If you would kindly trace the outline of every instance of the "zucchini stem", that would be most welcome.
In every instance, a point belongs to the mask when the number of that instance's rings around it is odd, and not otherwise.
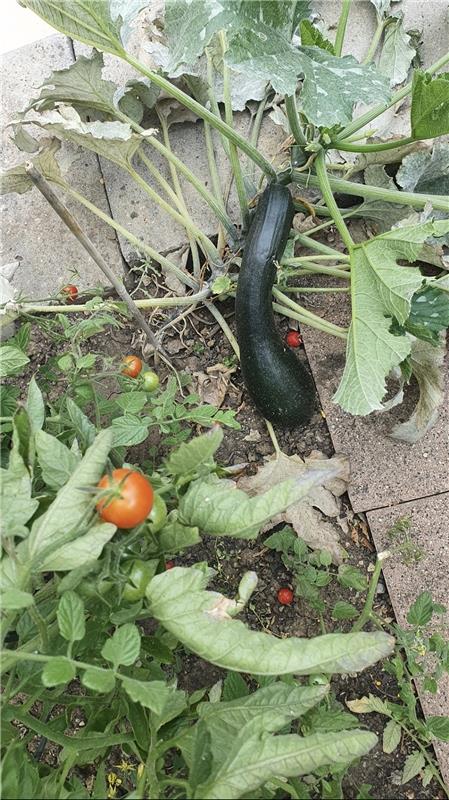
[[[318,183],[322,193],[323,198],[344,243],[349,250],[353,247],[354,243],[335,200],[332,191],[329,177],[327,173],[325,162],[325,155],[322,149],[318,154],[315,160],[315,166]]]
[[[296,103],[296,95],[290,95],[285,97],[285,107],[291,132],[297,144],[303,147],[308,143],[302,128]]]
[[[343,179],[330,177],[329,180],[331,191],[339,192],[362,197],[366,199],[384,200],[386,202],[402,205],[406,205],[420,209],[424,208],[426,204],[431,203],[434,209],[449,212],[449,201],[441,195],[428,195],[417,193],[395,191],[349,181]],[[307,176],[294,170],[293,173],[293,180],[302,186],[311,186],[320,188],[320,182],[317,176],[311,175]]]
[[[338,331],[331,329],[327,326],[326,321],[317,316],[314,320],[314,315],[311,317],[306,316],[284,305],[281,305],[277,303],[273,303],[273,308],[276,312],[300,322],[301,324],[310,326],[330,335],[333,335],[346,340],[347,338],[347,333],[342,329]]]
[[[242,217],[242,221],[244,229],[248,228],[249,216],[249,212],[247,198],[238,151],[235,143],[229,141],[229,157],[234,178]],[[225,120],[228,126],[233,128],[233,118],[230,75],[230,71],[228,66],[225,61],[225,56],[227,49],[227,44],[226,35],[223,31],[219,33],[222,50],[223,62],[223,86],[225,113]]]
[[[160,264],[160,266],[171,272],[183,283],[194,289],[198,289],[198,281],[182,270],[166,257],[160,254],[153,248],[134,235],[127,229],[92,203],[90,201],[67,184],[63,185],[64,190],[98,217],[135,246],[137,250],[146,255],[153,261]]]
[[[288,276],[294,276],[296,275],[301,276],[305,274],[321,274],[344,279],[346,280],[350,280],[350,272],[343,267],[338,267],[334,268],[312,263],[308,263],[307,266],[297,269],[287,267],[286,272]],[[283,266],[283,262],[281,262],[281,266]]]
[[[294,235],[295,241],[303,246],[320,254],[327,255],[335,259],[343,254],[338,250],[323,243],[310,238],[309,233],[305,234],[300,233]],[[333,219],[326,224],[335,224]],[[348,255],[344,254],[346,259],[348,259]]]
[[[211,294],[211,290],[207,287],[192,295],[154,298],[147,298],[134,300],[136,307],[141,309],[154,308],[167,308],[193,305],[208,298]],[[57,304],[49,305],[34,303],[22,302],[15,305],[15,309],[19,312],[32,314],[37,313],[62,313],[66,314],[75,313],[92,313],[92,309],[84,304],[59,305]],[[109,300],[104,302],[104,307],[110,310],[114,303],[114,300]]]
[[[183,194],[176,167],[172,160],[168,160],[169,167],[175,194],[179,205],[178,207],[183,216],[193,224],[193,221],[188,211]],[[199,278],[201,271],[201,265],[199,252],[197,242],[191,233],[188,233],[189,242],[192,255],[193,271],[195,278]],[[165,146],[169,152],[172,152],[169,136],[168,127],[165,117],[158,113],[158,116],[162,131]]]
[[[317,322],[325,326],[328,331],[337,333],[335,335],[343,334],[346,339],[346,331],[341,327],[321,318],[298,304],[290,298],[285,295],[274,286],[272,292],[275,298],[284,304],[287,308],[291,309],[302,316],[304,319],[308,319],[312,322]]]
[[[333,141],[330,147],[335,148],[341,151],[360,153],[380,152],[398,148],[417,141],[414,137],[411,136],[388,142],[370,143],[360,144],[345,142]],[[347,164],[343,165],[343,167],[347,169]]]
[[[274,448],[277,459],[282,453],[282,451],[277,438],[272,424],[269,420],[265,419],[265,423],[271,440]]]
[[[351,2],[351,0],[343,0],[342,7],[339,19],[336,35],[334,47],[335,55],[339,57],[341,55],[347,24]]]
[[[362,63],[366,65],[371,63],[373,60],[378,46],[384,30],[391,21],[391,18],[387,17],[386,19],[379,19],[378,24],[369,48],[364,59],[363,59]]]
[[[205,301],[204,304],[217,321],[222,329],[226,337],[230,343],[233,350],[238,359],[240,356],[240,352],[239,347],[237,341],[228,324],[225,319],[221,313],[217,308],[213,302],[209,301]]]
[[[134,68],[167,93],[202,119],[207,121],[231,142],[244,152],[250,159],[254,161],[267,176],[273,179],[277,176],[272,166],[259,151],[254,148],[248,141],[214,114],[168,80],[158,73],[148,68],[128,53],[124,53],[122,57]]]

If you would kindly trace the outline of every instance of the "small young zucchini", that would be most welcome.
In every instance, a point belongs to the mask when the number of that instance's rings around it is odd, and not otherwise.
[[[313,381],[307,370],[290,349],[286,348],[275,327],[272,305],[272,288],[276,273],[275,262],[281,258],[288,238],[294,214],[293,202],[288,187],[273,182],[264,191],[250,225],[239,275],[236,297],[236,323],[242,373],[245,385],[255,405],[267,420],[289,427],[307,423],[312,415],[315,403],[315,391]]]

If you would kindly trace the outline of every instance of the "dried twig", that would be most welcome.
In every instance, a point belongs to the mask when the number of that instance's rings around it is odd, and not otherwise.
[[[31,162],[27,162],[26,167],[27,174],[58,215],[113,285],[119,297],[126,305],[136,323],[146,336],[150,344],[166,359],[166,355],[143,315],[136,306],[134,301],[127,291],[123,283],[119,280],[88,237],[83,231],[79,224],[71,213],[59,199],[46,180]]]

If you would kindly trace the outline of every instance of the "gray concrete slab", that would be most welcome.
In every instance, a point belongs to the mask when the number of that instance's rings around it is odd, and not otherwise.
[[[351,478],[349,494],[354,511],[363,511],[396,504],[449,490],[449,404],[446,398],[441,409],[438,422],[422,440],[412,445],[393,439],[388,435],[395,424],[406,419],[416,398],[413,391],[408,392],[404,403],[388,412],[376,412],[365,417],[353,417],[331,401],[341,377],[344,364],[345,342],[304,325],[303,330],[305,346],[335,449],[348,454],[351,461]],[[340,325],[347,325],[349,321],[349,302],[345,295],[307,295],[306,306],[316,313]]]
[[[35,299],[49,297],[67,282],[74,282],[82,288],[106,283],[102,274],[38,191],[34,189],[24,195],[8,195],[1,198],[3,263],[9,263],[19,256],[23,259],[20,267],[15,273],[13,284],[23,295]],[[7,53],[2,59],[2,127],[14,117],[15,112],[22,109],[38,87],[53,69],[64,68],[73,62],[73,53],[69,39],[61,35],[55,35]],[[70,184],[102,209],[110,213],[98,161],[94,154],[63,143],[59,160]],[[66,198],[67,205],[118,276],[123,274],[122,259],[114,231],[101,223],[82,207]],[[11,129],[2,128],[2,168],[8,168],[24,161],[29,155],[20,152],[11,140]],[[78,274],[74,278],[73,269]]]
[[[448,577],[449,557],[449,492],[437,496],[396,505],[391,508],[368,512],[367,516],[376,547],[379,552],[390,548],[391,542],[387,532],[400,517],[408,516],[411,520],[410,533],[413,541],[422,553],[422,559],[411,567],[404,565],[396,554],[384,562],[384,575],[397,620],[402,625],[407,626],[406,615],[411,604],[424,589],[430,592],[434,601],[447,606],[449,598],[449,581]],[[447,673],[441,681],[438,693],[433,695],[418,688],[425,716],[440,715],[449,715],[449,677]],[[449,784],[449,743],[434,742],[444,780]],[[448,632],[448,615],[445,619],[446,631]]]

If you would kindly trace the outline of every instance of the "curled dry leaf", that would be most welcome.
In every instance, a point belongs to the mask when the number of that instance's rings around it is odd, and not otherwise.
[[[343,455],[336,455],[329,459],[319,451],[313,451],[309,457],[304,460],[297,455],[288,456],[283,453],[271,458],[252,476],[246,476],[239,480],[238,487],[252,494],[258,494],[266,490],[267,486],[273,486],[289,478],[297,479],[309,468],[331,463],[338,469],[338,475],[327,484],[313,487],[306,498],[291,506],[284,512],[273,518],[263,530],[268,530],[282,522],[291,525],[295,531],[312,549],[329,550],[335,563],[341,563],[345,553],[339,542],[339,536],[334,524],[323,519],[322,514],[335,519],[340,514],[340,504],[337,498],[345,491],[349,477],[349,459]]]
[[[197,382],[197,390],[200,397],[203,402],[214,406],[220,409],[228,390],[230,380],[230,376],[235,370],[235,368],[228,368],[224,365],[220,363],[207,368],[207,373],[201,372],[195,372],[194,376]]]

